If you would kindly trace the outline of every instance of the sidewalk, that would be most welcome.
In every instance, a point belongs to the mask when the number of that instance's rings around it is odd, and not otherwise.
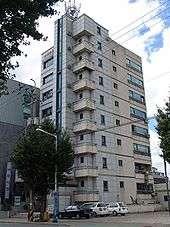
[[[26,224],[30,225],[28,224],[47,225],[54,225],[60,227],[67,227],[71,226],[67,224],[58,223],[60,224],[49,222],[28,222],[27,219],[23,218],[3,218],[5,219],[0,219],[0,223],[15,223],[22,224]]]

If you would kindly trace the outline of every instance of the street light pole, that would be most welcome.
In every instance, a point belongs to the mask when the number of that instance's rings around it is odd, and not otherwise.
[[[53,209],[53,221],[54,223],[58,223],[59,206],[59,194],[58,189],[57,174],[57,165],[55,165],[55,170],[54,174],[55,180],[55,191],[53,193],[54,200]],[[58,143],[57,136],[58,135],[52,134],[40,128],[37,128],[36,131],[39,131],[53,137],[55,137],[55,141],[56,151],[57,149],[57,145]]]

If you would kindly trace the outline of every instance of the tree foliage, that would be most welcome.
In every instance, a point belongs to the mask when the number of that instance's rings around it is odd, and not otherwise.
[[[159,136],[160,142],[160,148],[162,149],[163,155],[166,161],[168,161],[169,164],[170,162],[170,103],[166,103],[165,106],[165,108],[163,109],[158,108],[157,121],[158,124],[156,128]]]
[[[11,69],[15,69],[19,65],[17,61],[15,65],[11,63],[10,59],[15,56],[21,56],[23,53],[21,49],[19,48],[20,44],[27,45],[31,44],[27,38],[31,38],[35,40],[40,40],[44,38],[43,34],[38,31],[38,21],[39,17],[45,17],[54,15],[55,11],[53,7],[59,0],[0,0],[0,59],[0,96],[7,92],[6,84],[7,78],[11,77],[10,72]]]
[[[65,130],[59,134],[58,146],[56,151],[55,137],[48,135],[36,130],[37,126],[33,125],[28,128],[27,132],[19,141],[13,153],[12,157],[12,161],[19,174],[24,181],[28,189],[32,191],[34,196],[46,196],[49,190],[54,189],[54,183],[55,181],[54,176],[55,170],[55,166],[57,166],[58,176],[58,182],[61,182],[63,180],[65,173],[69,173],[73,165],[74,157],[74,152],[72,144],[69,136]],[[50,133],[55,133],[54,127],[52,122],[46,119],[41,126],[42,129]]]

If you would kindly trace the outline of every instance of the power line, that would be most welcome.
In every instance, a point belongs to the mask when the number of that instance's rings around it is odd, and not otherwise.
[[[167,3],[169,2],[167,1],[163,3],[157,7],[147,13],[140,17],[136,19],[127,25],[123,27],[117,31],[112,34],[111,36],[113,36],[117,34],[118,33],[119,33],[133,24],[145,17],[153,12],[157,10],[161,7]]]

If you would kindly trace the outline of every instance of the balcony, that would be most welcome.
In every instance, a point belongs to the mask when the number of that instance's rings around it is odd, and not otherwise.
[[[87,154],[87,153],[90,154],[96,154],[97,152],[97,146],[95,144],[89,143],[82,143],[82,144],[75,146],[75,153],[76,155]]]
[[[82,100],[75,102],[73,107],[73,111],[76,112],[82,111],[85,110],[95,110],[95,101],[91,99],[82,99]]]
[[[74,73],[78,73],[86,69],[93,71],[95,70],[94,67],[94,62],[93,62],[89,59],[85,58],[73,64],[73,71]]]
[[[95,122],[87,120],[82,120],[82,121],[75,123],[73,128],[73,132],[76,133],[87,131],[95,132],[97,130],[97,126]]]
[[[74,201],[77,202],[95,202],[99,201],[99,191],[74,191],[73,193],[74,197]]]
[[[93,90],[97,87],[95,87],[95,82],[87,79],[82,79],[73,84],[73,91],[75,92],[79,92],[79,91],[87,89],[88,90]]]
[[[73,48],[73,54],[76,55],[80,54],[85,51],[89,53],[93,53],[94,51],[94,45],[91,43],[85,40],[84,40],[81,42],[76,44]]]
[[[75,177],[79,178],[84,177],[97,177],[98,175],[97,171],[97,167],[87,166],[83,166],[81,167],[76,167],[75,170]]]
[[[137,174],[137,171],[135,175],[136,179],[141,180],[144,182],[153,181],[153,176],[150,174],[140,173],[138,172]]]

